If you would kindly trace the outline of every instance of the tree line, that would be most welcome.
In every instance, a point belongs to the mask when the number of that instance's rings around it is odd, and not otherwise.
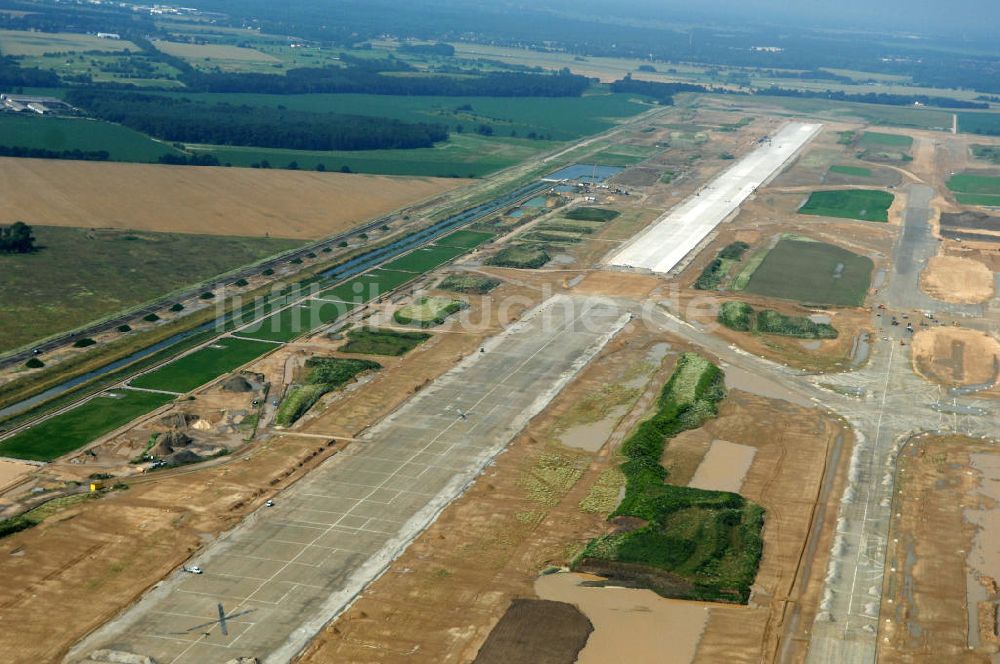
[[[103,120],[121,124],[163,140],[177,142],[327,151],[334,150],[410,149],[432,147],[435,142],[447,140],[449,131],[444,124],[410,123],[387,118],[311,112],[278,108],[220,103],[210,104],[152,94],[75,89],[69,92],[66,98],[68,102]]]

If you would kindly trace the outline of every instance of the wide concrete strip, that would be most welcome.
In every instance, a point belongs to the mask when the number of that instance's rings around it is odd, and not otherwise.
[[[793,122],[784,126],[771,140],[744,157],[698,192],[664,214],[648,228],[608,258],[606,262],[612,266],[643,270],[664,274],[673,269],[758,188],[780,172],[787,163],[822,129],[822,125]]]
[[[95,649],[110,648],[151,656],[160,664],[216,664],[241,656],[259,657],[268,664],[290,661],[322,627],[341,613],[477,476],[630,319],[620,304],[598,298],[555,296],[484,345],[485,352],[470,355],[362,436],[368,440],[329,460],[277,498],[275,507],[258,511],[192,561],[204,569],[204,575],[175,574],[146,595],[139,603],[75,647],[67,661],[78,662]],[[223,635],[217,623],[220,602],[227,616],[228,635]]]

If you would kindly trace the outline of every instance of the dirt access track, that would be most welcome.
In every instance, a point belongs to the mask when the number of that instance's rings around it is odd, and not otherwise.
[[[150,231],[221,235],[316,239],[347,230],[369,219],[461,186],[468,181],[458,179],[402,177],[214,167],[184,167],[161,165],[4,158],[0,160],[0,188],[5,202],[0,224],[21,220],[31,224],[92,228],[122,228]]]

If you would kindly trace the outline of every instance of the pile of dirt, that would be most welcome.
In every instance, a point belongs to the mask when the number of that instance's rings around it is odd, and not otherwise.
[[[574,606],[568,603],[545,600],[514,599],[506,612],[490,633],[475,659],[473,664],[509,664],[519,662],[531,662],[535,664],[574,664],[594,628],[590,620]]]
[[[955,256],[935,256],[930,259],[920,278],[920,288],[932,297],[947,302],[973,304],[985,301],[994,296],[994,276],[988,267],[977,260]]]
[[[172,465],[182,465],[196,463],[202,460],[201,456],[187,449],[182,449],[166,458],[167,462]]]
[[[174,429],[160,435],[149,453],[154,456],[163,458],[169,456],[179,449],[187,448],[194,441],[191,437],[178,430]]]
[[[246,378],[241,375],[234,375],[223,382],[221,388],[224,391],[240,393],[244,393],[253,391],[253,386]]]
[[[185,429],[199,420],[199,416],[191,413],[182,413],[176,412],[163,416],[159,421],[160,424],[170,429]]]

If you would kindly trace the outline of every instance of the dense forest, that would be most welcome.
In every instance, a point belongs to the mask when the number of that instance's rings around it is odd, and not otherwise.
[[[66,101],[103,120],[118,123],[167,141],[307,150],[347,150],[400,149],[430,147],[436,142],[448,140],[447,126],[425,123],[409,123],[385,118],[299,111],[270,107],[199,103],[183,98],[172,98],[159,95],[128,92],[113,92],[91,89],[74,89],[67,94]]]
[[[0,157],[36,158],[43,159],[59,159],[93,161],[107,161],[110,156],[107,150],[87,151],[77,149],[67,150],[53,150],[40,148],[17,146],[0,145]]]
[[[666,105],[671,105],[675,94],[683,92],[708,92],[709,88],[699,85],[676,83],[666,83],[637,80],[633,80],[630,74],[621,79],[612,83],[610,87],[613,92],[637,94],[653,98]]]
[[[820,98],[841,101],[899,106],[920,105],[943,108],[960,109],[988,109],[990,104],[983,102],[976,102],[944,97],[921,95],[906,95],[883,93],[868,93],[856,94],[840,91],[807,91],[772,87],[758,91],[761,95],[808,98]]]

